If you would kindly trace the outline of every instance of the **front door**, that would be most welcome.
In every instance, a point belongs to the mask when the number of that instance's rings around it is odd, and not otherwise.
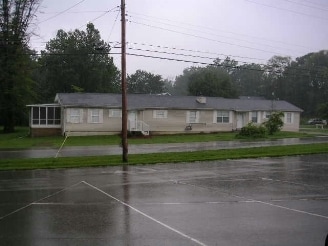
[[[137,112],[135,111],[129,111],[128,114],[129,130],[130,131],[136,131],[137,129]]]
[[[238,112],[237,115],[237,129],[241,129],[244,125],[244,113],[242,113]]]

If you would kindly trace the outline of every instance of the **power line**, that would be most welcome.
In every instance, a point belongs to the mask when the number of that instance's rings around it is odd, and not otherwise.
[[[204,59],[208,59],[215,60],[219,57],[209,57],[194,55],[179,53],[169,52],[154,50],[145,49],[135,48],[129,48],[127,49],[138,51],[148,52],[153,53],[164,54],[168,55],[172,55],[186,57],[199,58]],[[240,61],[236,60],[232,60],[239,63],[248,64],[249,64],[248,62]],[[263,64],[258,64],[257,62],[257,65],[265,65]]]
[[[295,75],[289,72],[278,70],[279,71],[273,70],[279,68],[285,68],[283,67],[276,66],[260,65],[262,67],[261,69],[248,67],[244,66],[235,65],[219,64],[210,63],[208,62],[194,61],[182,59],[173,58],[156,56],[140,54],[132,53],[127,53],[127,55],[140,57],[156,59],[171,61],[183,62],[188,63],[205,65],[209,66],[213,66],[229,68],[236,69],[246,70],[262,72],[271,72],[276,74],[280,74],[283,72],[284,74],[291,75]],[[299,73],[300,71],[307,72],[312,72],[313,70],[298,68],[288,67],[289,69],[294,70]],[[324,79],[328,79],[325,77],[318,76],[315,78]],[[315,71],[318,72],[320,71]]]
[[[55,18],[64,13],[77,6],[84,2],[86,0],[81,0],[81,1],[66,9],[53,16],[50,17],[42,21],[38,22],[38,24],[43,23],[50,20]]]
[[[151,20],[152,23],[156,23],[169,26],[187,30],[190,31],[196,31],[203,34],[215,36],[219,37],[236,41],[246,42],[246,43],[264,46],[271,48],[283,50],[282,49],[289,51],[294,52],[296,51],[292,50],[291,50],[287,48],[274,46],[272,45],[262,43],[251,41],[245,39],[229,37],[224,35],[220,35],[216,33],[211,33],[198,30],[200,29],[188,28],[173,24],[169,24],[164,22]],[[141,20],[149,21],[149,19],[140,17],[137,17],[129,15],[129,17],[143,19]],[[202,29],[203,31],[203,28]]]
[[[181,62],[195,64],[210,66],[214,66],[235,69],[254,71],[261,72],[266,73],[264,72],[269,72],[277,74],[296,75],[300,74],[302,72],[307,75],[312,72],[318,73],[322,73],[322,67],[316,66],[311,69],[302,68],[289,66],[271,66],[264,64],[254,64],[260,66],[260,68],[256,68],[247,66],[252,64],[245,63],[244,65],[238,65],[220,64],[216,64],[212,62],[199,61],[184,59],[167,57],[150,55],[134,53],[126,53],[126,55],[131,56],[147,58],[163,60],[170,61]],[[98,52],[94,52],[72,53],[26,53],[20,55],[40,56],[44,55],[45,56],[76,56],[99,55],[121,55],[121,52]],[[324,76],[316,76],[316,79],[328,80],[328,78]],[[290,70],[286,72],[286,68]],[[292,74],[290,71],[296,72]],[[115,47],[118,49],[121,47]]]
[[[296,46],[302,48],[308,49],[309,47],[293,43],[290,43],[283,41],[274,40],[266,38],[255,36],[254,36],[247,34],[238,33],[230,31],[222,30],[215,29],[208,26],[196,25],[184,22],[172,20],[164,18],[161,18],[143,14],[138,13],[129,11],[131,13],[135,15],[138,15],[153,19],[162,20],[170,22],[177,23],[183,25],[195,27],[203,30],[204,29],[216,32],[222,32],[234,35],[241,36],[258,40],[258,39],[269,42],[278,43],[294,47]]]
[[[281,0],[283,1],[295,4],[306,7],[319,10],[324,11],[328,11],[328,9],[320,7],[306,4],[302,3],[289,0]]]
[[[91,23],[101,18],[111,12],[113,12],[113,10],[119,8],[119,6],[117,6],[113,8],[98,16],[90,21],[89,20],[89,24],[91,21]],[[79,29],[87,25],[88,24],[85,24],[79,27],[77,28]]]
[[[301,12],[300,12],[293,10],[284,8],[271,5],[257,2],[255,1],[249,0],[245,0],[248,2],[259,5],[267,7],[276,9],[290,12],[296,14],[305,16],[309,17],[323,20],[328,21],[328,18],[320,17],[321,16],[312,15]]]
[[[181,51],[188,52],[196,53],[207,54],[215,55],[229,57],[233,57],[245,59],[254,60],[266,60],[266,59],[250,57],[242,56],[237,56],[228,54],[218,53],[206,51],[198,50],[186,49],[182,48],[172,47],[157,45],[141,43],[133,42],[128,42],[128,45],[131,44],[139,45],[144,46],[154,47],[155,48],[168,49]]]
[[[209,57],[193,55],[180,53],[168,52],[155,50],[147,49],[134,48],[128,47],[128,49],[133,50],[147,52],[163,54],[172,55],[188,57],[198,58],[205,59],[209,59],[214,60],[218,57]]]
[[[118,17],[120,13],[120,12],[119,10],[116,16],[115,20],[113,24],[109,35],[107,40],[110,40],[111,34],[112,36],[113,31],[118,19]]]
[[[260,71],[268,71],[268,69],[282,69],[286,67],[282,66],[270,66],[266,64],[243,62],[245,61],[233,60],[239,63],[243,63],[244,65],[228,66],[230,65],[222,65],[220,66],[231,68],[247,70],[247,69],[251,70]],[[177,58],[165,57],[149,55],[133,53],[127,53],[127,55],[136,56],[140,57],[151,58],[163,60],[173,61],[189,63],[205,65],[214,65],[213,62],[209,62],[189,60]],[[217,58],[184,54],[180,53],[166,52],[155,50],[149,50],[134,48],[127,48],[129,49],[139,51],[170,55],[198,58],[205,59],[210,59],[214,60]],[[48,53],[45,55],[59,55],[68,56],[73,55],[71,56],[87,55],[91,54],[92,55],[104,55],[108,54],[113,55],[119,55],[122,53],[114,52],[90,52],[86,53]],[[251,63],[266,68],[261,70],[249,68],[244,66],[245,65],[250,65]],[[288,68],[297,71],[310,72],[314,70],[305,69],[301,68],[290,67]],[[112,49],[119,49],[122,47],[112,47]],[[320,69],[322,68],[317,66],[313,69]],[[282,72],[280,71],[274,73],[278,73]],[[120,42],[115,42],[118,43]]]
[[[328,8],[328,5],[326,4],[316,2],[312,0],[311,1],[307,0],[303,0],[303,2],[306,2],[313,5],[324,7],[324,8]]]
[[[260,49],[242,45],[235,44],[227,42],[209,38],[204,37],[192,34],[181,32],[169,29],[156,26],[148,24],[132,21],[128,21],[131,23],[138,24],[136,25],[141,25],[153,28],[167,31],[184,35],[193,37],[210,41],[228,45],[243,48],[259,51],[276,55],[281,55],[283,56],[284,54],[266,50]]]
[[[101,10],[84,10],[82,11],[74,11],[64,12],[67,14],[74,14],[89,13],[103,13],[107,11]],[[45,15],[50,14],[57,14],[61,12],[58,11],[56,12],[42,12],[41,14]]]

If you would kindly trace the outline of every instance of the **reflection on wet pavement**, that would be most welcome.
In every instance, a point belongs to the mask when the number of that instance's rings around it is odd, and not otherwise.
[[[328,226],[328,154],[321,155],[299,156],[292,157],[218,161],[178,164],[172,164],[74,169],[17,171],[0,171],[0,245],[40,245],[44,246],[59,245],[208,245],[260,245],[323,246]]]

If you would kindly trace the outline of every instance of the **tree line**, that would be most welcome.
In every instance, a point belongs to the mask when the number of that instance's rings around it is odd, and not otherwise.
[[[62,30],[58,30],[56,37],[48,41],[44,50],[38,54],[34,51],[29,49],[28,42],[29,35],[28,30],[38,5],[39,0],[27,0],[23,1],[5,0],[0,3],[0,113],[1,117],[0,124],[4,126],[3,132],[13,132],[15,125],[26,123],[28,118],[26,105],[33,103],[52,103],[56,94],[60,92],[84,92],[121,93],[120,76],[120,71],[115,65],[111,56],[111,46],[102,40],[100,33],[92,23],[87,24],[86,30],[77,30],[66,32]],[[242,64],[228,57],[224,59],[215,59],[212,64],[204,67],[192,66],[187,68],[172,81],[165,79],[160,75],[141,70],[127,76],[128,88],[128,93],[149,93],[153,94],[168,93],[175,95],[197,95],[236,98],[240,96],[256,96],[274,100],[286,100],[303,109],[305,116],[320,116],[328,119],[328,50],[307,54],[294,60],[289,57],[274,56],[266,64],[246,63]]]

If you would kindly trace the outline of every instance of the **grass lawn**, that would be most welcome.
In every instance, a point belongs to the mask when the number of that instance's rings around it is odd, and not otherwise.
[[[311,154],[328,153],[328,145],[325,143],[321,144],[301,145],[282,146],[264,147],[238,149],[231,149],[213,150],[189,152],[167,153],[141,154],[129,155],[129,165],[142,165],[160,163],[177,163],[184,162],[207,161],[231,159],[249,158],[268,157],[274,157],[294,155],[302,155]],[[83,167],[106,166],[113,166],[122,165],[122,158],[119,154],[114,156],[75,157],[55,158],[21,159],[10,159],[0,160],[0,170],[38,169],[45,168],[70,168]]]
[[[16,132],[11,134],[0,134],[0,149],[14,149],[35,148],[50,147],[59,148],[63,142],[65,138],[61,136],[51,137],[43,137],[33,138],[29,137],[29,129],[26,127],[18,127]],[[128,140],[129,144],[143,144],[176,143],[199,142],[222,141],[236,140],[236,133],[232,132],[226,132],[222,133],[200,134],[187,134],[169,135],[153,136],[145,138],[129,138]],[[65,146],[85,146],[108,145],[120,145],[121,139],[119,135],[113,135],[111,136],[95,136],[73,137],[68,137],[65,143]],[[308,137],[310,134],[295,132],[280,132],[272,136],[267,136],[267,139],[272,139],[300,137]],[[251,139],[245,139],[249,141]]]
[[[317,134],[321,134],[328,135],[328,127],[327,125],[323,127],[323,130],[322,128],[318,128],[314,125],[301,125],[300,128],[300,132],[312,133]]]
[[[212,150],[189,152],[141,154],[129,155],[129,165],[142,165],[160,163],[174,163],[231,159],[246,158],[268,157],[328,153],[328,144],[324,143],[320,144],[283,146],[263,147],[238,149]],[[4,159],[0,160],[0,170],[36,169],[43,168],[68,168],[101,166],[123,165],[121,155],[114,155],[112,156],[78,157],[44,158],[20,159]],[[0,134],[0,149],[20,149],[50,147],[58,148],[63,142],[65,138],[61,136],[32,138],[28,137],[28,128],[21,126],[15,133],[9,134]],[[244,141],[240,139],[236,139],[236,133],[228,132],[226,133],[200,134],[188,134],[172,135],[154,136],[147,138],[129,138],[129,144],[144,144],[202,142],[235,140]],[[68,137],[65,146],[84,146],[107,145],[119,145],[121,141],[120,136],[99,136],[77,137]],[[264,139],[298,138],[303,137],[312,137],[313,134],[289,132],[280,132],[272,136],[268,136]],[[322,130],[317,133],[321,134]],[[250,141],[249,137],[246,141]],[[254,140],[259,141],[259,139]]]

